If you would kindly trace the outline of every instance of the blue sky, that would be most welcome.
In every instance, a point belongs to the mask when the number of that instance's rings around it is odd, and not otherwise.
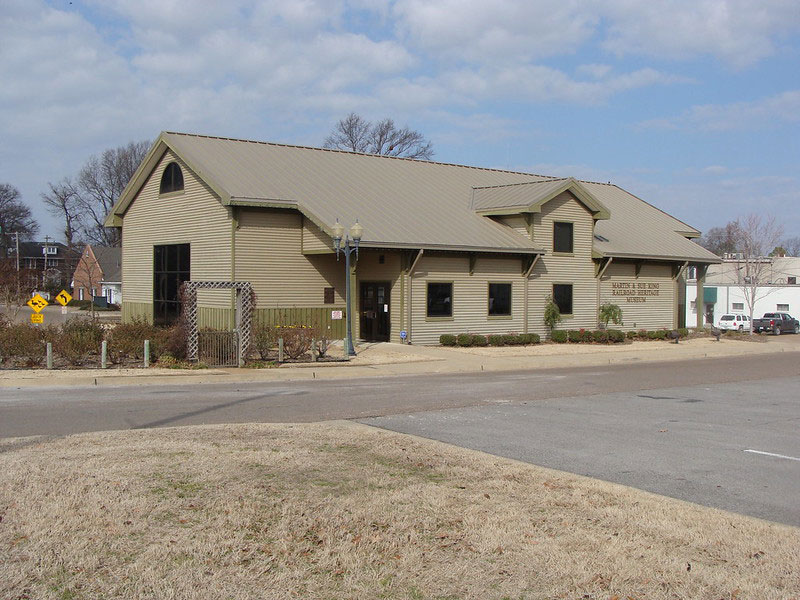
[[[59,236],[59,221],[47,214],[39,199],[49,183],[74,175],[90,155],[169,130],[319,146],[338,119],[353,111],[369,119],[390,117],[425,134],[434,143],[435,160],[615,183],[703,231],[754,211],[774,214],[784,222],[786,238],[800,235],[800,4],[795,0],[662,0],[557,0],[484,2],[469,0],[285,0],[209,2],[190,0],[0,0],[0,181],[17,186],[42,227],[42,235]]]

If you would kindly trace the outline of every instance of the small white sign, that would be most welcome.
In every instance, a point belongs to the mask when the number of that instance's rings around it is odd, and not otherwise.
[[[383,307],[384,312],[387,313],[389,312],[389,309],[388,304],[384,304]]]
[[[342,320],[343,316],[343,311],[339,310],[332,310],[331,313],[331,319],[334,320]]]

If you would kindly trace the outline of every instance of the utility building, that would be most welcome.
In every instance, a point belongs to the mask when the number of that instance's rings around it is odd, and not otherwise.
[[[543,320],[544,303],[552,296],[564,317],[563,328],[597,328],[599,305],[610,301],[623,309],[624,329],[674,328],[685,319],[684,273],[689,266],[702,269],[720,259],[692,241],[700,232],[614,185],[523,173],[296,146],[168,132],[161,133],[109,216],[106,225],[122,228],[123,319],[141,318],[166,323],[178,316],[178,290],[183,281],[250,282],[257,296],[254,315],[263,322],[314,322],[328,328],[332,336],[343,337],[345,266],[335,253],[332,237],[337,221],[346,228],[357,222],[363,227],[358,260],[350,267],[355,336],[360,339],[401,341],[401,332],[414,344],[435,344],[443,333],[547,333]],[[201,327],[230,328],[234,322],[234,296],[230,290],[199,290],[198,313]]]

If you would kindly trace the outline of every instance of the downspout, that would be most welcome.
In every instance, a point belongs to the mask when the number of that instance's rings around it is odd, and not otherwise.
[[[529,317],[528,313],[529,309],[529,279],[533,269],[541,257],[541,255],[537,253],[531,263],[531,264],[527,270],[523,275],[524,280],[523,317],[523,333],[529,333],[528,329],[529,323]]]
[[[424,249],[420,249],[412,263],[408,271],[408,319],[407,342],[410,344],[412,340],[412,311],[413,289],[413,282],[412,280],[413,274],[420,260],[424,253]]]

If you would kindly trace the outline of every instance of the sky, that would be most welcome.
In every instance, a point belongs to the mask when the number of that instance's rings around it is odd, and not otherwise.
[[[800,2],[796,0],[483,0],[51,0],[0,0],[0,182],[17,186],[45,234],[60,239],[61,222],[47,212],[40,198],[49,183],[75,176],[90,156],[132,141],[153,140],[163,130],[320,146],[337,121],[353,111],[370,120],[387,118],[421,132],[433,143],[436,161],[614,183],[702,231],[754,212],[776,216],[784,225],[786,237],[800,236]]]

